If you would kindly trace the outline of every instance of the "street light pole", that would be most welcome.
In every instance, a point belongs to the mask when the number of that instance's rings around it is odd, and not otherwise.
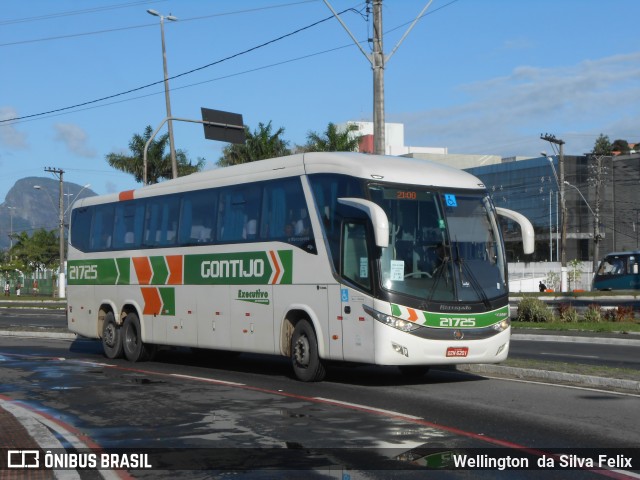
[[[65,170],[47,167],[44,171],[57,175],[59,179],[59,204],[58,208],[59,212],[59,271],[58,281],[59,285],[58,294],[58,298],[65,298],[65,287],[64,244],[64,203],[63,180],[64,171]],[[35,188],[39,186],[34,186]]]
[[[165,97],[167,117],[172,118],[171,110],[169,90],[168,75],[166,54],[164,30],[164,20],[165,18],[170,21],[175,21],[179,20],[175,16],[169,15],[165,17],[156,11],[148,8],[147,13],[160,18],[161,38],[163,59],[164,81]],[[172,168],[172,176],[174,179],[178,177],[177,168],[177,164],[172,123],[170,119],[168,122],[168,128],[170,148],[170,153]]]
[[[599,211],[596,206],[596,211],[593,210],[582,193],[578,188],[578,187],[572,184],[567,181],[564,181],[564,184],[576,190],[590,211],[594,218],[594,239],[593,262],[593,268],[595,272],[599,261],[599,251],[598,247],[600,239],[599,218]]]
[[[564,181],[565,177],[564,160],[564,150],[563,148],[565,143],[562,139],[557,139],[554,135],[546,134],[540,136],[541,139],[559,146],[559,156],[558,160],[559,166],[559,178],[558,183],[560,194],[560,205],[562,214],[561,227],[561,244],[560,248],[561,268],[561,291],[565,292],[567,288],[567,271],[566,248],[567,220],[567,212],[565,198],[565,192]]]

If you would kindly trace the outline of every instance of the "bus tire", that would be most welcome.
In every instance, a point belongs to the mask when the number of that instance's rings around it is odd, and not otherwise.
[[[295,376],[300,380],[306,382],[311,382],[320,381],[324,378],[326,371],[318,353],[318,346],[315,332],[310,324],[307,320],[303,319],[298,321],[294,329],[291,339],[291,356],[292,364]]]
[[[142,342],[141,335],[141,328],[139,319],[136,313],[132,312],[127,315],[123,324],[123,329],[122,340],[125,357],[132,362],[144,361],[150,358],[150,348]]]
[[[116,323],[114,314],[110,312],[105,315],[102,333],[102,343],[104,354],[107,358],[112,359],[121,358],[123,355],[123,351],[122,330]]]

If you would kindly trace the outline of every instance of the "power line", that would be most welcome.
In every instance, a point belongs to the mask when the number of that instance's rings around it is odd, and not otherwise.
[[[332,15],[323,19],[263,43],[237,53],[207,64],[167,78],[171,80],[182,77],[238,57],[252,52],[309,29],[334,18]],[[0,124],[37,117],[81,107],[111,99],[138,91],[163,83],[164,79],[121,92],[96,99],[69,106],[38,113],[5,119],[0,120]],[[351,9],[346,9],[338,13],[340,15]]]
[[[167,1],[165,0],[142,0],[138,1],[121,4],[77,10],[41,15],[17,19],[0,21],[0,26],[22,23],[26,23],[34,21],[46,20],[69,16],[80,15],[124,8],[128,8],[151,3],[156,3],[159,1]]]
[[[5,119],[0,119],[0,123],[13,124],[38,117],[63,115],[68,110],[82,111],[117,104],[163,93],[157,92],[90,107],[87,106],[148,88],[164,82],[164,80],[160,80],[133,89],[108,96],[74,105],[35,114]],[[173,91],[191,87],[249,73],[273,67],[350,47],[351,43],[341,46],[254,68],[199,82],[172,88]],[[324,19],[290,33],[249,49],[200,67],[169,77],[169,80],[181,77],[237,57],[268,45],[327,21],[333,17],[328,17]],[[181,24],[187,21],[220,16],[288,6],[318,1],[316,0],[305,0],[286,4],[245,10],[228,13],[211,15],[181,20]],[[451,5],[459,0],[453,0],[431,13]],[[116,30],[124,30],[130,28],[148,27],[152,25],[145,25],[137,27],[124,27]],[[349,8],[339,12],[339,15],[355,9]],[[396,27],[388,31],[392,31],[401,27]],[[113,31],[111,30],[104,30],[100,32]],[[419,18],[424,18],[428,13]],[[78,107],[88,107],[81,109]]]
[[[10,42],[0,44],[0,47],[4,47],[57,40],[102,34],[135,29],[155,27],[157,23],[148,23],[146,24],[137,25],[85,32],[54,36]],[[300,4],[314,2],[319,0],[303,0],[301,1],[284,4],[274,5],[235,11],[188,18],[181,18],[179,23],[183,23],[217,17],[235,15],[239,14],[252,13],[258,11],[294,6]],[[140,4],[147,3],[155,3],[153,2],[139,2]],[[85,11],[79,11],[82,13],[88,13]]]

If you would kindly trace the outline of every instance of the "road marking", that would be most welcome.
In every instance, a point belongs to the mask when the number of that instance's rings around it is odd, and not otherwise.
[[[581,358],[594,359],[599,359],[602,357],[596,356],[585,355],[569,354],[558,353],[548,352],[540,352],[540,355],[554,356],[567,357]]]
[[[44,412],[39,411],[35,407],[23,405],[20,402],[0,394],[0,407],[12,414],[21,424],[42,450],[48,450],[57,449],[66,450],[65,446],[57,439],[56,435],[75,449],[79,450],[92,449],[101,449],[93,440],[70,425]],[[103,469],[97,469],[98,473],[106,480],[128,480],[133,478],[128,472]],[[53,469],[55,478],[62,480],[73,480],[82,478],[76,470],[61,470]]]
[[[536,384],[555,387],[588,391],[608,394],[620,396],[627,396],[640,398],[640,394],[636,394],[627,392],[619,392],[615,391],[598,389],[591,387],[584,387],[572,385],[568,385],[551,383],[533,380],[517,379],[501,377],[492,376],[487,374],[482,374],[482,377],[497,380]]]
[[[310,397],[316,400],[326,403],[337,405],[347,406],[356,409],[367,412],[375,412],[383,414],[387,414],[394,417],[407,419],[412,420],[422,420],[422,417],[415,416],[409,415],[394,411],[358,404],[342,401],[320,397]]]
[[[180,374],[169,374],[170,376],[175,377],[194,380],[203,381],[209,383],[221,384],[233,386],[245,386],[245,384],[241,383],[226,381],[195,376]]]

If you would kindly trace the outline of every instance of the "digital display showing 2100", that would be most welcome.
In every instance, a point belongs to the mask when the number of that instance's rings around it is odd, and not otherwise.
[[[383,191],[385,200],[396,200],[419,201],[430,200],[433,198],[433,194],[431,192],[425,191],[406,189],[393,189],[385,188]]]

